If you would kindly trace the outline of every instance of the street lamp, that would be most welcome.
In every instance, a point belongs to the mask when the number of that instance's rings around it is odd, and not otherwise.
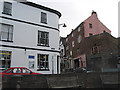
[[[65,23],[61,23],[63,24],[58,24],[58,28],[59,30],[60,26],[67,27]]]

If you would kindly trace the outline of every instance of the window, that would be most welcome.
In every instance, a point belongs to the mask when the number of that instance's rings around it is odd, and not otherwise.
[[[92,24],[89,24],[89,28],[92,28]]]
[[[39,70],[48,70],[49,68],[48,55],[44,54],[38,54],[38,66]]]
[[[13,71],[13,73],[21,73],[21,69],[19,68],[15,68]]]
[[[34,61],[29,61],[29,67],[30,69],[34,68]]]
[[[41,23],[47,24],[47,14],[42,12],[41,13]]]
[[[66,46],[66,50],[70,49],[69,48],[69,46]]]
[[[80,27],[78,27],[78,32],[80,32]]]
[[[12,25],[0,24],[1,28],[0,36],[0,40],[5,41],[13,41],[13,26]]]
[[[31,72],[31,71],[25,68],[22,68],[23,73],[30,74]]]
[[[107,32],[105,31],[104,29],[103,33]]]
[[[72,47],[74,47],[74,41],[72,41]]]
[[[10,51],[0,51],[0,68],[10,68],[11,60],[11,56],[12,52]]]
[[[97,46],[93,46],[95,47],[91,48],[91,54],[95,54],[93,55],[98,54],[99,54],[99,47]]]
[[[78,38],[78,43],[82,42],[81,41],[81,35],[79,35]]]
[[[49,46],[49,33],[48,32],[38,31],[38,45],[43,46]]]
[[[89,32],[89,36],[92,36],[94,34],[90,33]]]
[[[8,70],[4,73],[9,73],[13,70],[11,68],[10,70]]]
[[[6,2],[4,2],[3,13],[4,14],[11,15],[12,13],[12,3]]]
[[[74,37],[74,34],[72,32],[72,37]]]
[[[68,42],[68,38],[66,38],[66,42]]]
[[[70,51],[70,55],[72,56],[72,51]]]

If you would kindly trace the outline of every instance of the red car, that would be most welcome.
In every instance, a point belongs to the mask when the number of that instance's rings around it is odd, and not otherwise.
[[[41,73],[35,73],[25,67],[12,67],[0,73],[1,75],[2,73],[2,77],[5,75],[41,75]]]

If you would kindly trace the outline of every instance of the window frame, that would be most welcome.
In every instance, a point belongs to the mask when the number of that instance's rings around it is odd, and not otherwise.
[[[47,13],[43,12],[41,12],[41,23],[47,24]]]
[[[89,28],[92,28],[93,27],[91,23],[89,23]]]
[[[100,50],[99,46],[95,46],[91,48],[91,54],[94,55],[101,53],[100,52],[99,48]]]
[[[49,54],[37,54],[37,67],[38,68],[37,71],[49,71]],[[40,63],[44,63],[45,67],[42,67],[40,66]],[[45,56],[45,61],[42,61],[44,59],[40,57],[43,55],[43,56]],[[48,65],[47,67],[46,65]],[[48,60],[47,59],[48,59]],[[48,63],[48,64],[47,64]]]
[[[2,14],[6,14],[6,15],[9,15],[12,16],[12,3],[4,1],[3,10]],[[5,4],[10,4],[11,6],[10,8],[5,6]],[[8,10],[9,12],[5,11]],[[10,12],[10,13],[9,12]]]
[[[41,46],[49,47],[49,32],[41,31],[38,30],[38,44],[36,45]],[[43,35],[43,36],[42,37],[42,35]],[[44,43],[43,44],[43,42],[44,42]]]
[[[1,29],[0,27],[1,31],[0,36],[0,41],[11,42],[13,42],[13,34],[14,26],[12,25],[1,23],[0,24]],[[2,39],[2,33],[7,33],[6,41],[5,39]],[[2,29],[4,25],[7,26],[7,32],[3,30]],[[10,32],[10,30],[12,27],[12,32]],[[11,34],[11,38],[9,37]],[[11,40],[10,41],[10,39],[11,39]]]

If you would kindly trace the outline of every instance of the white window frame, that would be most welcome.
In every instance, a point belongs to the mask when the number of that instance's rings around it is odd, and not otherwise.
[[[2,14],[3,12],[3,14],[12,15],[12,3],[8,2],[4,2],[3,10]]]
[[[0,40],[2,41],[13,42],[13,25],[4,24],[0,24],[0,30],[1,28],[0,35]],[[6,34],[6,38],[5,36]],[[10,38],[10,36],[11,36],[11,37]]]

